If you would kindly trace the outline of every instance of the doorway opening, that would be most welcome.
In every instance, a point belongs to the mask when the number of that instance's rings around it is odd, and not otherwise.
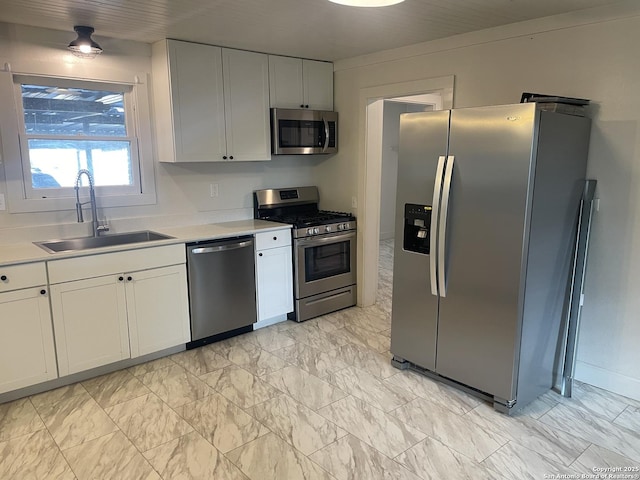
[[[381,236],[393,238],[393,227],[395,215],[395,188],[397,169],[399,118],[401,113],[415,111],[450,109],[453,103],[453,76],[361,89],[360,101],[362,116],[361,130],[365,140],[364,154],[361,158],[361,178],[364,183],[359,190],[358,201],[362,212],[358,220],[361,227],[359,234],[358,265],[359,305],[364,307],[375,304],[378,291],[378,274]]]

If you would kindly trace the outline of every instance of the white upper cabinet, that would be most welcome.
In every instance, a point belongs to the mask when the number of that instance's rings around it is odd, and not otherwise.
[[[270,106],[273,108],[288,108],[293,109],[304,108],[303,77],[303,69],[302,60],[297,58],[269,55],[269,70]]]
[[[303,70],[304,100],[305,108],[333,111],[333,64],[331,63],[308,60],[303,60]]]
[[[317,110],[333,110],[333,63],[270,55],[269,60],[269,72],[270,106],[274,108],[307,108]]]
[[[155,112],[157,155],[161,162],[197,162],[270,160],[269,90],[268,83],[268,55],[173,40],[165,40],[152,45],[154,107]]]
[[[182,161],[202,161],[211,157],[222,158],[226,153],[225,123],[221,48],[204,45],[170,41],[168,45],[168,55],[170,75],[171,104],[173,108],[174,133],[168,132],[167,139],[175,138],[175,155]]]
[[[264,54],[230,49],[222,49],[222,56],[224,80],[224,103],[225,107],[227,154],[229,160],[248,161],[270,160],[271,155],[269,107],[269,91],[268,56]]]

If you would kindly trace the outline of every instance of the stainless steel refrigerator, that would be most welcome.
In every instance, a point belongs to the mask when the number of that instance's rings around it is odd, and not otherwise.
[[[562,319],[566,311],[566,293],[569,285],[577,217],[585,179],[590,127],[590,119],[541,110],[535,102],[521,104],[405,114],[401,116],[396,214],[391,341],[393,364],[400,368],[410,367],[492,401],[496,409],[509,414],[525,405],[553,386]]]

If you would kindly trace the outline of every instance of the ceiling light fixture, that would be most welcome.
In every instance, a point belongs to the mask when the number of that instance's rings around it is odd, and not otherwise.
[[[74,26],[74,31],[78,34],[77,38],[68,45],[68,49],[75,55],[82,58],[93,58],[104,50],[91,38],[91,34],[95,31],[93,27],[83,26]]]
[[[334,3],[348,6],[361,7],[381,7],[393,5],[403,2],[405,0],[328,0]]]

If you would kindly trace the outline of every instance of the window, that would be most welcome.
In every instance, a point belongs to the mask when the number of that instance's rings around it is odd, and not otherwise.
[[[11,88],[15,101],[14,122],[3,111],[1,116],[2,138],[17,139],[15,146],[10,140],[3,145],[10,211],[20,212],[66,210],[74,207],[76,175],[80,169],[90,170],[94,179],[100,207],[137,205],[155,203],[155,192],[147,91],[146,85],[134,83],[113,83],[39,76],[12,74],[10,88],[5,81],[0,86],[3,96]],[[87,178],[83,175],[79,185],[88,186]],[[15,137],[10,130],[15,130]]]
[[[49,79],[41,79],[42,84],[16,77],[22,109],[23,127],[21,134],[21,144],[26,198],[35,198],[72,195],[77,173],[80,169],[87,169],[93,174],[96,187],[111,187],[102,189],[103,194],[131,193],[140,192],[139,168],[135,130],[130,119],[132,114],[130,93],[133,87],[114,84],[89,88],[85,86],[79,87],[72,81],[54,83]]]

